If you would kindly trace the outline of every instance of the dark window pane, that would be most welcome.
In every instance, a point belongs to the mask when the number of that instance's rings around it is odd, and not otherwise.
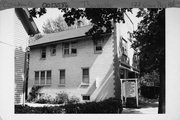
[[[44,46],[41,50],[41,58],[46,58],[46,48]]]
[[[51,46],[51,55],[55,55],[56,53],[56,46],[54,45],[55,46]]]
[[[65,84],[65,70],[60,70],[60,84]]]
[[[41,71],[41,84],[45,84],[45,71]]]
[[[35,84],[39,84],[39,72],[35,72]]]
[[[96,51],[102,51],[102,46],[96,46]]]
[[[85,83],[89,83],[89,70],[90,69],[87,68],[83,69],[83,81],[81,82]]]
[[[77,53],[77,49],[73,48],[71,50],[71,54],[76,54]]]
[[[69,53],[69,49],[64,49],[64,55],[68,55]]]
[[[82,96],[83,100],[90,100],[90,96],[87,95],[83,95],[85,96]]]

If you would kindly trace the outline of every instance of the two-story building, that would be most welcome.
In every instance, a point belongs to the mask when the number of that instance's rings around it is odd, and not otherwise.
[[[136,77],[135,72],[132,66],[133,62],[132,63],[134,53],[132,48],[130,48],[131,40],[132,40],[130,36],[133,30],[133,24],[130,18],[126,15],[125,17],[126,23],[116,23],[113,32],[111,33],[101,35],[100,39],[94,41],[91,36],[86,36],[85,33],[93,26],[85,26],[75,29],[45,35],[41,38],[37,39],[31,37],[29,46],[30,48],[29,73],[28,88],[28,92],[30,92],[33,86],[43,86],[41,93],[45,93],[54,96],[60,92],[64,92],[71,96],[76,96],[81,100],[98,101],[112,97],[120,97],[121,93],[120,78],[128,78],[128,75],[132,77]]]

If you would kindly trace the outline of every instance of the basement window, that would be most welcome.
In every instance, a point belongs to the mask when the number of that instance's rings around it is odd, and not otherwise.
[[[88,95],[82,95],[82,100],[90,100],[90,96]]]

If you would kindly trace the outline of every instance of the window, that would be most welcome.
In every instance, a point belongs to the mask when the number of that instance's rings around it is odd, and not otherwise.
[[[82,99],[85,100],[90,100],[90,96],[88,95],[82,95]]]
[[[69,47],[69,43],[64,43],[63,46],[63,54],[65,55],[69,55],[69,50],[70,52]]]
[[[46,80],[47,80],[46,84],[51,84],[51,71],[47,71],[47,76]]]
[[[35,72],[35,84],[39,84],[39,72]]]
[[[123,37],[122,40],[122,53],[127,56],[128,55],[127,50],[128,49],[127,46],[127,42]]]
[[[82,83],[89,84],[89,68],[83,68],[82,71]]]
[[[77,50],[76,45],[77,42],[69,42],[67,43],[63,43],[63,55],[76,55],[77,54]]]
[[[50,50],[51,56],[52,56],[56,55],[56,45],[52,45]]]
[[[65,70],[60,70],[60,84],[63,85],[65,84]]]
[[[48,71],[35,71],[35,82],[33,82],[37,85],[42,85],[51,84],[51,71],[50,70]]]
[[[41,71],[41,75],[40,79],[41,77],[40,84],[45,84],[45,71]]]
[[[71,54],[77,54],[76,42],[71,42]]]
[[[101,53],[103,49],[103,40],[102,39],[100,40],[95,41],[95,53]]]
[[[46,58],[46,47],[42,47],[44,48],[41,48],[41,58],[44,59]]]

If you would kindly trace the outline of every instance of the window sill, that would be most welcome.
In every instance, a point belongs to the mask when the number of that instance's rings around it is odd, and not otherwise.
[[[58,87],[65,87],[65,84],[59,84]]]
[[[81,82],[80,87],[84,87],[83,88],[89,87],[90,84],[88,83],[82,83]]]
[[[47,87],[52,85],[50,84],[34,84],[34,86],[47,86]]]
[[[102,49],[101,51],[94,51],[94,54],[101,54],[102,53]]]
[[[56,54],[51,54],[51,56],[56,56]]]
[[[40,58],[40,60],[46,60],[46,58]]]

